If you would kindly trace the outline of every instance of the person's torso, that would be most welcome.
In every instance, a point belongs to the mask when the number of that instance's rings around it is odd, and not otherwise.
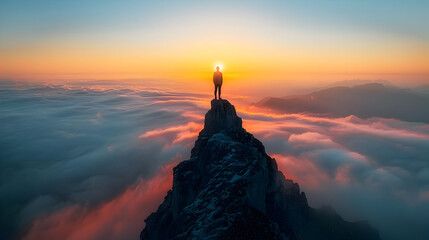
[[[220,72],[214,72],[213,79],[214,84],[222,84],[222,73]]]

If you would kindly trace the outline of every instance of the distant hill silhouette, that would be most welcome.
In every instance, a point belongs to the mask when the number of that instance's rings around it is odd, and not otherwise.
[[[274,97],[268,97],[254,104],[255,106],[269,108],[282,113],[306,113],[321,114],[334,117],[345,117],[350,115],[354,115],[361,118],[379,117],[386,118],[393,118],[405,121],[420,122],[429,123],[429,95],[409,89],[402,89],[388,86],[378,83],[369,83],[350,87],[339,86],[337,87],[332,87],[303,95],[297,95],[278,98]]]
[[[334,82],[328,85],[321,89],[316,89],[319,90],[320,90],[333,87],[353,87],[358,85],[375,84],[381,84],[387,87],[394,87],[394,85],[390,82],[386,80],[363,80],[357,79],[355,80],[346,80]]]
[[[425,85],[421,85],[413,88],[412,90],[416,91],[417,92],[429,95],[429,84],[423,84]]]

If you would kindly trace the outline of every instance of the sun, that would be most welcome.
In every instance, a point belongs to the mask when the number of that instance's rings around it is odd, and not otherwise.
[[[214,65],[214,69],[215,71],[218,65],[219,67],[219,71],[222,71],[224,69],[222,64],[220,63],[218,63]]]

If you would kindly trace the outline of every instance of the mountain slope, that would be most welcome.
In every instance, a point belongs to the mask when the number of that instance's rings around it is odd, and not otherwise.
[[[236,115],[235,108],[227,100],[212,100],[210,109],[205,116],[205,125],[199,136],[191,153],[191,158],[178,164],[174,169],[173,188],[167,194],[164,201],[156,212],[151,214],[146,220],[146,226],[139,238],[144,239],[379,239],[377,232],[364,222],[356,223],[346,222],[330,208],[318,210],[309,207],[304,193],[300,191],[298,184],[285,178],[283,174],[278,170],[276,161],[267,155],[261,142],[243,129],[241,119]]]
[[[429,96],[415,91],[390,87],[377,83],[371,83],[350,87],[333,87],[318,91],[309,94],[279,98],[271,97],[266,98],[255,104],[259,107],[269,108],[282,113],[307,113],[322,114],[335,117],[345,117],[350,115],[354,115],[363,118],[377,117],[388,118],[394,118],[405,121],[420,122],[429,123]]]

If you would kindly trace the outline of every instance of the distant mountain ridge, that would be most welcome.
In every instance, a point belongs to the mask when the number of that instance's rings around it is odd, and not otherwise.
[[[253,105],[260,107],[269,108],[275,111],[283,113],[305,113],[320,114],[335,117],[344,117],[352,115],[362,118],[378,117],[385,118],[393,118],[405,121],[429,123],[429,96],[425,94],[409,89],[402,89],[394,87],[386,86],[380,83],[366,83],[368,84],[356,85],[352,87],[336,86],[313,92],[308,94],[283,97],[279,98],[275,97],[267,97]]]
[[[353,87],[358,85],[373,84],[379,84],[383,85],[387,87],[396,87],[392,83],[386,80],[378,79],[380,80],[365,80],[357,79],[355,80],[348,80],[338,81],[330,84],[326,86],[322,89],[318,89],[318,90],[322,90],[327,88],[336,87]]]
[[[345,221],[331,208],[327,207],[317,210],[309,207],[305,193],[301,192],[298,184],[288,179],[279,171],[275,160],[266,154],[265,149],[261,142],[252,135],[242,128],[242,120],[236,114],[235,108],[226,100],[212,100],[211,107],[205,117],[205,125],[199,136],[191,153],[190,159],[179,163],[174,169],[173,186],[156,212],[151,214],[145,221],[146,225],[140,236],[141,240],[200,239],[265,239],[298,240],[317,239],[323,240],[350,239],[361,239],[372,240],[379,239],[378,233],[365,222],[359,222],[353,223]]]

